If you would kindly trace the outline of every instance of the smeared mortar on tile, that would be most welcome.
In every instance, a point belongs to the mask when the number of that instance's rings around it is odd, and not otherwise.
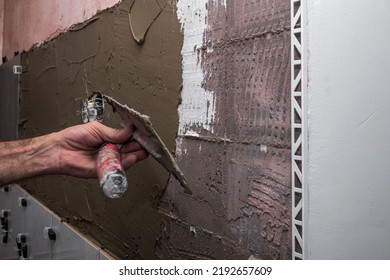
[[[137,6],[137,1],[126,0],[118,5],[102,12],[87,22],[76,26],[49,42],[22,55],[24,72],[21,79],[21,119],[26,119],[20,130],[20,135],[24,138],[51,132],[80,123],[80,117],[76,113],[79,108],[80,98],[86,98],[94,91],[100,91],[108,94],[123,104],[128,104],[135,109],[152,117],[153,124],[170,151],[174,149],[178,123],[177,109],[182,81],[181,74],[181,56],[180,52],[183,40],[176,14],[174,1],[158,1],[164,7],[158,17],[150,19],[147,6]],[[103,197],[96,180],[86,180],[62,176],[46,176],[24,181],[26,188],[63,218],[71,222],[100,245],[120,258],[156,258],[155,251],[156,240],[160,239],[161,217],[156,208],[162,191],[169,179],[169,174],[151,158],[131,168],[127,173],[132,183],[123,198],[114,201]],[[129,23],[129,13],[133,4],[138,9],[130,11],[134,20],[147,18],[151,20],[142,46],[134,40]],[[105,124],[118,127],[120,120],[116,115],[106,111]]]

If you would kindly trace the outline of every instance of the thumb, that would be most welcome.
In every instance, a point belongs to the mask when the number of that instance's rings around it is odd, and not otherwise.
[[[99,134],[101,138],[104,142],[108,142],[117,143],[117,144],[122,143],[128,140],[132,136],[133,130],[132,126],[128,126],[125,128],[121,129],[117,129],[106,126],[98,122],[93,122],[95,126],[95,127]]]

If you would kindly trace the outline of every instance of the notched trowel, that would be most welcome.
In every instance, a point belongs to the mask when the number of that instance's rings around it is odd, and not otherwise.
[[[183,173],[180,169],[175,159],[171,154],[157,133],[153,128],[148,116],[144,115],[129,107],[121,104],[114,99],[108,96],[102,94],[105,101],[112,106],[113,110],[119,114],[125,125],[134,125],[136,128],[133,133],[133,139],[137,141],[143,147],[168,171],[174,175],[181,184],[185,192],[185,193],[192,194],[191,188],[190,189]]]

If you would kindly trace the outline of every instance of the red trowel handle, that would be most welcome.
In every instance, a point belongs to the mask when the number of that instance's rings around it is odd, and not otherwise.
[[[116,145],[111,143],[106,143],[102,145],[102,146],[98,154],[97,159],[97,169],[99,184],[103,191],[106,196],[110,198],[118,198],[122,196],[127,189],[128,185],[127,179],[121,162],[120,155],[120,145]]]

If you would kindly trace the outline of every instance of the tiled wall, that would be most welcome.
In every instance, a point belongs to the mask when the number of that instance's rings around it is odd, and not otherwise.
[[[46,260],[50,259],[95,260],[106,260],[112,258],[101,249],[93,244],[78,232],[72,228],[46,207],[32,197],[24,190],[14,183],[1,188],[0,193],[0,209],[2,216],[2,228],[0,248],[0,259],[16,259],[23,258],[23,254],[19,255],[18,245],[16,241],[20,233],[26,235],[26,242],[21,243],[27,245],[27,259],[41,259]],[[44,233],[45,227],[52,228],[56,236],[56,240],[50,240]],[[21,201],[22,197],[26,202],[26,206],[22,206]]]

